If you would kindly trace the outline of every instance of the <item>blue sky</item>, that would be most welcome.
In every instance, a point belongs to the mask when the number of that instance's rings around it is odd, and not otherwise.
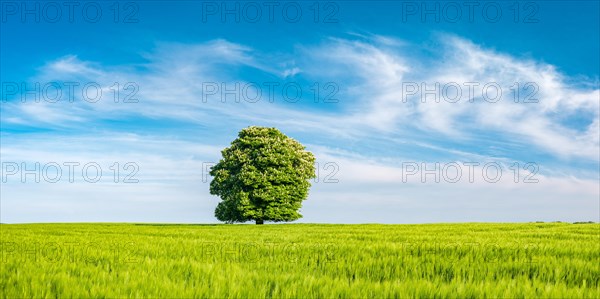
[[[306,145],[316,155],[320,174],[302,208],[303,222],[364,223],[368,222],[401,223],[487,221],[569,221],[600,220],[599,78],[600,12],[598,1],[497,2],[476,0],[471,8],[463,2],[363,1],[333,2],[273,2],[273,20],[265,2],[159,1],[125,2],[81,2],[73,11],[72,21],[62,1],[57,8],[42,2],[3,2],[0,24],[0,72],[2,84],[1,137],[2,182],[0,215],[3,222],[137,221],[148,222],[215,222],[213,211],[219,199],[209,194],[202,169],[219,159],[221,149],[227,146],[240,129],[251,125],[274,126]],[[91,184],[80,172],[88,162],[100,166],[103,177]],[[103,90],[96,102],[81,96],[85,85]],[[503,169],[496,182],[482,173],[490,163]],[[457,164],[462,172],[461,179],[452,183],[448,178]],[[79,163],[70,182],[65,164],[69,162]],[[41,175],[39,184],[32,174],[21,177],[23,165]],[[49,179],[56,171],[53,162],[60,166],[62,175],[56,183]],[[423,167],[434,170],[443,178],[437,183],[433,174],[424,174]],[[69,101],[67,84],[76,84],[73,101]],[[124,178],[133,171],[136,182]],[[234,9],[234,14],[223,15],[224,9]],[[471,169],[475,175],[471,181],[466,173]],[[120,173],[115,183],[115,162]],[[94,9],[101,11],[96,23]],[[23,8],[34,11],[22,16]]]

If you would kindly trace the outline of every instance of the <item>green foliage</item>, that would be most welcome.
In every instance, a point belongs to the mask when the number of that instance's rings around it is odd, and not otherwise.
[[[223,201],[219,203],[215,211],[215,216],[221,221],[230,222],[243,222],[251,220],[255,220],[259,223],[266,221],[293,221],[302,217],[299,211],[302,201],[307,198],[310,185],[309,179],[315,177],[314,157],[311,152],[306,151],[304,146],[297,141],[288,137],[275,128],[253,127],[248,127],[239,132],[238,138],[233,141],[230,146],[222,151],[222,159],[211,169],[210,173],[214,178],[210,185],[210,193],[221,197]]]
[[[573,225],[568,223],[389,225],[335,225],[287,224],[258,227],[254,225],[64,224],[0,225],[2,236],[2,267],[0,273],[0,298],[599,298],[600,276],[600,224]]]

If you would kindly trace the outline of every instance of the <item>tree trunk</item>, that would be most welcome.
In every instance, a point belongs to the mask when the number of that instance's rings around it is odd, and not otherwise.
[[[261,219],[257,219],[256,221],[256,225],[260,225],[264,224],[264,221]]]

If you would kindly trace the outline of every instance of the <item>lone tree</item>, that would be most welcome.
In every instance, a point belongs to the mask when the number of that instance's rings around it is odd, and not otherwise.
[[[255,220],[257,224],[262,224],[266,221],[292,221],[303,217],[298,211],[303,200],[307,198],[310,185],[309,179],[315,178],[314,156],[299,142],[286,136],[276,128],[269,128],[252,126],[241,130],[230,146],[222,151],[223,158],[211,169],[210,175],[214,177],[210,185],[210,194],[221,196],[222,201],[216,206],[215,215],[218,220],[229,223]]]

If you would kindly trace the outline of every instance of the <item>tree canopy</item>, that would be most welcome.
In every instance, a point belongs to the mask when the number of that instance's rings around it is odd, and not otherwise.
[[[311,185],[309,180],[315,177],[315,159],[312,153],[306,151],[304,146],[297,141],[285,135],[276,128],[271,128],[252,126],[239,131],[238,138],[222,151],[222,159],[210,170],[210,175],[214,177],[210,185],[210,193],[221,197],[222,201],[217,206],[215,212],[216,219],[230,223],[255,220],[257,224],[261,224],[265,221],[292,221],[303,217],[299,212],[302,201],[306,199]]]

